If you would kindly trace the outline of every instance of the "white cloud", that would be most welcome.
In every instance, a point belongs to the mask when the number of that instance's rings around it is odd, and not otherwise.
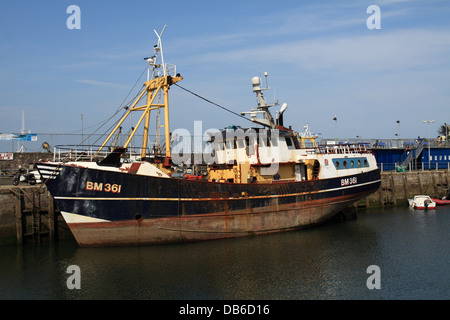
[[[450,56],[450,31],[446,30],[439,31],[431,30],[413,30],[409,29],[392,32],[381,32],[374,34],[379,31],[368,31],[368,35],[341,37],[323,37],[314,39],[294,41],[246,49],[225,51],[205,54],[196,58],[200,61],[212,63],[234,60],[238,61],[253,60],[259,56],[264,60],[288,63],[299,68],[314,71],[349,69],[377,72],[428,67],[448,61]]]
[[[375,2],[377,3],[375,4],[380,5],[388,5],[392,4],[399,3],[411,2],[411,0],[379,0]]]

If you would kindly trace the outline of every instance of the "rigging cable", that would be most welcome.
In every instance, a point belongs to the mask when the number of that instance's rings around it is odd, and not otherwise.
[[[129,91],[127,95],[117,109],[114,114],[105,120],[98,123],[94,125],[89,127],[90,128],[95,126],[101,123],[101,125],[93,132],[88,135],[81,143],[77,145],[69,151],[69,154],[84,143],[88,139],[96,133],[101,128],[118,114],[122,109],[125,114],[127,112],[126,108],[123,106],[126,100],[130,95],[135,88],[137,84],[140,80],[147,69],[147,66],[146,66],[139,77],[136,81],[133,86]],[[45,180],[38,190],[38,191],[42,189],[46,184],[46,183],[65,162],[69,161],[69,159],[63,159],[55,168],[51,175]],[[115,126],[121,119],[117,119],[110,127],[111,128]],[[139,96],[139,91],[134,98],[130,100],[129,104],[130,103]],[[103,133],[94,143],[98,142],[104,135]],[[82,152],[75,161],[79,160],[83,154]]]
[[[100,124],[101,124],[99,127],[90,134],[79,144],[74,148],[80,146],[98,131],[107,123],[117,115],[120,111],[124,109],[124,104],[126,100],[130,95],[135,88],[137,84],[140,80],[147,69],[147,65],[138,78],[135,82],[132,88],[131,88],[126,96],[113,115],[112,115],[108,118],[93,125],[87,128],[85,129],[87,129],[98,126]],[[116,126],[115,125],[120,121],[120,118],[114,122],[109,128],[107,131],[108,131]],[[139,91],[128,103],[128,104],[133,102],[133,100],[135,100],[139,94]],[[103,133],[100,137],[95,140],[94,144],[104,137],[105,133]],[[73,133],[81,131],[82,130],[78,130],[73,132]],[[122,112],[126,113],[126,109]]]
[[[240,117],[246,120],[253,122],[251,119],[247,118],[246,117],[231,110],[218,104],[191,91],[175,83],[174,85],[197,97],[222,109]]]

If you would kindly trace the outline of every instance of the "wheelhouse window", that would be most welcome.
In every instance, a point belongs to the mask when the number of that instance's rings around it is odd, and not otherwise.
[[[285,137],[285,139],[288,149],[294,149],[295,147],[294,145],[291,137]]]

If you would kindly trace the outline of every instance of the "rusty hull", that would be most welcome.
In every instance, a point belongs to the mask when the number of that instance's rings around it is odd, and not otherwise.
[[[107,246],[130,245],[145,245],[213,240],[266,234],[290,231],[323,223],[343,209],[366,194],[360,194],[333,199],[319,200],[286,205],[277,205],[277,198],[272,199],[272,205],[267,207],[255,209],[250,208],[231,213],[225,212],[210,214],[183,216],[173,218],[143,219],[112,222],[81,223],[68,224],[80,246]]]

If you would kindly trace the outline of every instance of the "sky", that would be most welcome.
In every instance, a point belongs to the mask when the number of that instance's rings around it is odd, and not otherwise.
[[[64,0],[32,1],[2,0],[0,15],[0,133],[18,133],[22,125],[22,110],[25,115],[25,129],[32,133],[82,133],[93,132],[99,123],[112,115],[133,97],[146,79],[141,76],[147,65],[143,58],[153,55],[153,46],[158,42],[154,30],[159,33],[166,26],[162,39],[165,61],[176,66],[183,79],[179,85],[237,113],[256,107],[256,98],[251,86],[252,77],[267,74],[270,91],[264,92],[269,103],[277,99],[280,105],[271,108],[273,115],[283,102],[288,104],[283,122],[301,133],[305,124],[322,138],[344,138],[383,139],[426,137],[435,137],[439,126],[450,121],[450,2],[446,0],[367,0],[317,1],[310,0],[212,1],[101,1]],[[193,131],[195,121],[202,121],[203,130],[238,125],[247,128],[251,123],[173,86],[170,91],[170,131],[181,128]],[[66,22],[73,14],[66,11],[71,4],[80,7],[80,29],[69,29]],[[373,4],[380,8],[378,20],[368,8]],[[381,28],[368,28],[368,21],[379,22]],[[424,124],[422,120],[436,120],[431,125]]]

